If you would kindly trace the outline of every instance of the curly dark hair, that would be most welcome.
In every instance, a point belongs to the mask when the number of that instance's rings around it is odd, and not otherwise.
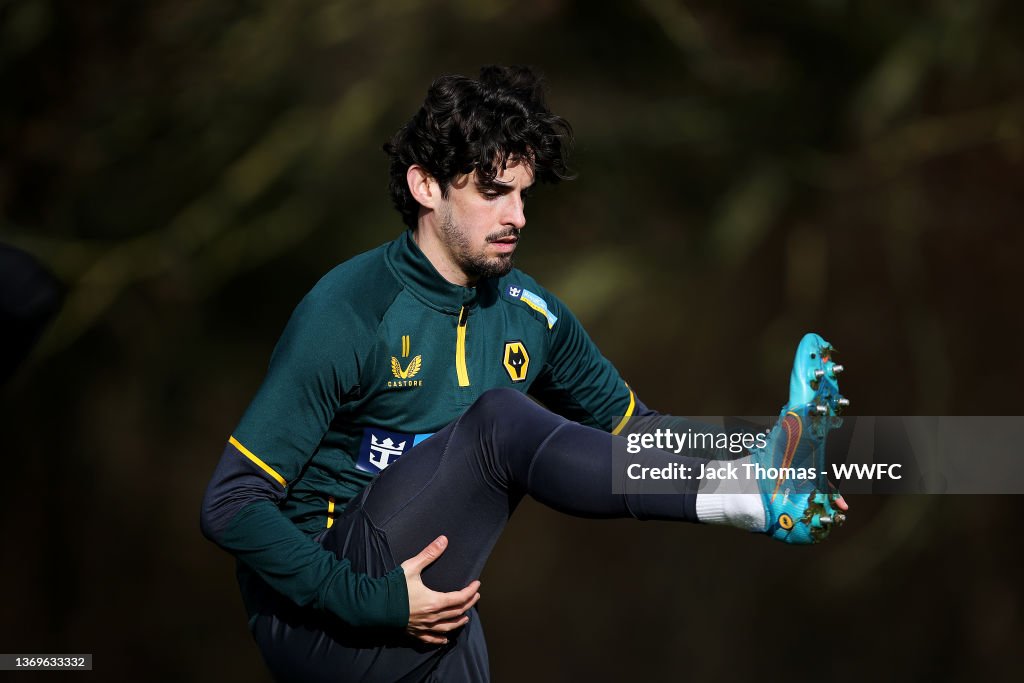
[[[566,120],[550,112],[544,101],[543,80],[527,66],[484,66],[477,81],[457,74],[442,76],[433,82],[422,107],[383,147],[390,159],[389,188],[392,200],[407,226],[415,229],[420,206],[411,194],[407,182],[407,169],[414,164],[420,165],[438,182],[445,198],[454,178],[475,171],[483,182],[491,182],[511,162],[529,162],[538,182],[553,183],[574,177],[565,163],[573,140],[571,126]]]

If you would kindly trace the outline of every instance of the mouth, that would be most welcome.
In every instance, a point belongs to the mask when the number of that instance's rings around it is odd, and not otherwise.
[[[519,240],[519,236],[507,236],[501,238],[489,240],[491,241],[489,242],[497,248],[499,252],[508,253],[514,250]]]

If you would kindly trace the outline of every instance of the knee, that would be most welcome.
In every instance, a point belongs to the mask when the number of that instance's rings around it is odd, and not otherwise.
[[[564,419],[550,412],[524,394],[510,388],[498,388],[485,391],[463,415],[463,426],[471,425],[476,429],[490,438],[506,439],[511,438],[516,441],[527,442],[539,435],[541,438]]]
[[[509,388],[496,388],[485,391],[473,404],[467,411],[467,415],[472,414],[474,418],[485,423],[500,422],[532,402],[526,395]]]

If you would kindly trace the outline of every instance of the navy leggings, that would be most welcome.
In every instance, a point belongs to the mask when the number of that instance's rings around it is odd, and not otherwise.
[[[479,577],[492,549],[514,509],[525,494],[557,510],[581,517],[655,519],[695,521],[696,480],[680,482],[677,495],[631,493],[624,472],[613,472],[612,451],[614,436],[558,417],[512,389],[495,389],[485,393],[457,420],[426,440],[375,478],[319,539],[325,547],[350,561],[354,570],[378,577],[418,553],[442,533],[450,539],[445,553],[421,574],[426,585],[437,591],[455,591]],[[489,681],[486,646],[478,613],[472,609],[468,625],[450,635],[447,646],[428,646],[402,633],[350,628],[327,615],[269,600],[252,625],[256,641],[275,678],[282,681]],[[648,468],[679,462],[695,468],[703,460],[646,450],[630,459]],[[624,482],[626,493],[613,494],[613,476]]]

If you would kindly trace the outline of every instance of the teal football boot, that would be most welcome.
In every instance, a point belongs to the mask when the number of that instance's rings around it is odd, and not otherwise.
[[[782,409],[779,420],[769,434],[766,447],[752,451],[752,462],[760,466],[758,482],[765,510],[766,528],[763,532],[782,542],[797,544],[817,543],[827,538],[831,529],[845,521],[845,515],[834,506],[838,493],[830,491],[825,454],[827,436],[830,430],[841,426],[842,422],[838,416],[849,403],[839,392],[837,377],[844,368],[833,362],[833,346],[816,334],[810,333],[804,336],[797,349],[790,381],[789,401]]]

